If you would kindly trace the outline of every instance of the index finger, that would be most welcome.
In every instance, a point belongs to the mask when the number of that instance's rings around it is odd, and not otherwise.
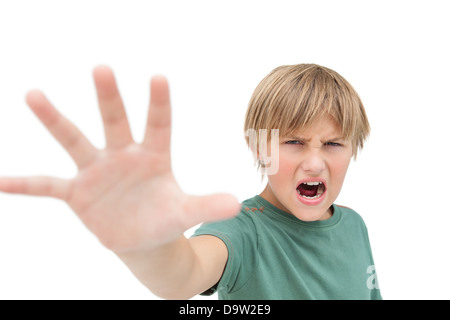
[[[163,153],[170,153],[171,121],[171,110],[169,90],[167,79],[162,76],[154,76],[151,81],[151,98],[148,112],[147,125],[143,143],[147,147],[155,151]]]

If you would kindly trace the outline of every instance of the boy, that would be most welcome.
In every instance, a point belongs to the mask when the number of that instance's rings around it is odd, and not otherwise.
[[[38,117],[73,158],[80,170],[76,178],[67,180],[50,177],[0,178],[0,191],[54,197],[65,200],[90,230],[129,267],[136,277],[154,293],[164,298],[175,299],[189,298],[197,294],[217,290],[221,299],[381,299],[365,224],[352,209],[336,206],[334,202],[340,191],[350,160],[362,146],[369,132],[369,126],[364,109],[355,91],[340,75],[329,69],[315,65],[296,65],[276,68],[256,88],[249,105],[245,125],[246,139],[261,167],[267,174],[268,184],[261,194],[245,201],[241,206],[232,196],[221,194],[199,197],[187,196],[179,188],[171,172],[170,153],[170,101],[167,81],[162,77],[154,77],[151,82],[151,96],[147,126],[143,142],[139,145],[133,141],[123,105],[111,70],[103,65],[94,69],[94,78],[106,136],[106,149],[98,150],[66,119],[54,108],[40,91],[30,91],[26,101]],[[184,237],[183,231],[204,221],[210,222],[201,226],[189,240]]]

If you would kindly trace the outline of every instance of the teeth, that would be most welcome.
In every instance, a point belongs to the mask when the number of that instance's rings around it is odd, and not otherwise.
[[[322,184],[322,182],[306,182],[303,184],[310,185],[310,186]]]
[[[320,197],[320,195],[317,195],[313,197],[303,196],[301,197],[308,199],[315,199]]]

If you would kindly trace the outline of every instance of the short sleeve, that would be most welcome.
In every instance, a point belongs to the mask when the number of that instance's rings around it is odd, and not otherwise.
[[[225,269],[219,282],[214,286],[202,294],[204,295],[210,295],[217,291],[224,291],[228,293],[233,292],[243,286],[251,275],[253,270],[257,265],[258,253],[257,246],[257,236],[256,229],[252,220],[247,213],[243,212],[233,219],[223,221],[203,224],[195,231],[193,237],[204,235],[212,235],[222,240],[226,246],[228,251],[228,257]]]

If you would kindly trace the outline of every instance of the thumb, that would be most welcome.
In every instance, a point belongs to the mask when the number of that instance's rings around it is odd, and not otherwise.
[[[207,222],[230,219],[237,215],[241,209],[241,205],[234,196],[227,194],[211,194],[213,195],[201,196],[189,196],[185,202],[185,215],[182,219],[187,220],[182,222],[187,228],[194,226],[202,222]]]

